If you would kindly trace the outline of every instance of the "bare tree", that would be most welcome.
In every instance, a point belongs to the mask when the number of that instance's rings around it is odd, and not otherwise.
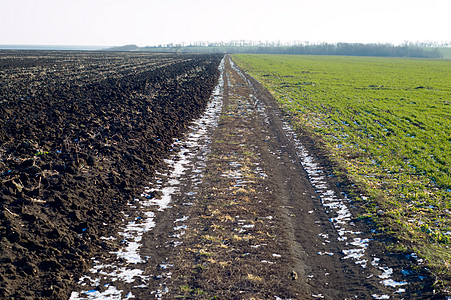
[[[173,47],[176,55],[178,56],[179,55],[179,51],[182,47],[182,44],[175,44]]]

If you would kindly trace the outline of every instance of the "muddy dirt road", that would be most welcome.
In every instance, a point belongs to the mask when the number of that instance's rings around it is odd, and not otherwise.
[[[119,233],[123,246],[120,251],[93,258],[93,268],[81,278],[70,299],[145,299],[158,298],[235,299],[401,299],[431,298],[430,279],[413,267],[421,263],[414,255],[399,255],[384,252],[382,245],[384,241],[362,221],[353,217],[355,210],[353,202],[337,184],[337,178],[328,173],[327,162],[316,152],[311,140],[292,130],[277,107],[275,100],[256,82],[245,74],[226,56],[220,66],[221,75],[204,116],[193,123],[186,137],[173,143],[173,156],[166,160],[157,175],[129,205],[129,210],[124,211],[124,223]],[[116,237],[102,237],[106,242]]]

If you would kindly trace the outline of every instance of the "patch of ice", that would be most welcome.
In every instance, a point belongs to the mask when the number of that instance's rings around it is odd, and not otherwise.
[[[382,279],[386,279],[391,277],[393,273],[393,269],[392,268],[384,267],[380,267],[380,269],[384,271],[381,275],[377,276]]]
[[[178,219],[175,220],[174,223],[187,221],[189,218],[189,216],[183,216],[182,218]]]
[[[386,279],[380,282],[382,283],[382,284],[386,286],[394,287],[395,288],[399,286],[407,285],[408,283],[404,281],[400,282],[396,281],[392,279]]]
[[[176,231],[187,229],[187,225],[182,225],[178,226],[172,228]]]
[[[130,291],[126,296],[125,300],[126,299],[130,299],[135,298],[135,297]]]
[[[321,238],[328,239],[329,238],[329,234],[321,233],[317,235],[321,237],[323,237]]]
[[[319,251],[318,253],[317,251],[317,254],[322,256],[325,255],[333,256],[335,254],[331,252],[323,252]]]
[[[380,258],[375,257],[375,259],[374,257],[371,263],[373,266],[378,266],[380,261]]]
[[[113,286],[109,286],[108,289],[103,292],[101,292],[97,290],[93,290],[83,291],[79,293],[77,292],[72,292],[70,296],[69,300],[89,300],[93,299],[100,300],[121,300],[121,297],[122,291],[118,290],[117,288]]]
[[[352,249],[342,250],[343,254],[346,256],[341,259],[347,259],[351,258],[355,260],[359,260],[360,259],[364,256],[365,252],[365,249],[362,248],[358,249]]]
[[[261,261],[262,263],[275,264],[275,262],[267,261],[268,260],[263,260]]]
[[[242,228],[253,228],[256,226],[253,224],[246,224],[248,225],[243,225]]]
[[[390,296],[388,295],[384,295],[372,294],[373,299],[390,299]]]

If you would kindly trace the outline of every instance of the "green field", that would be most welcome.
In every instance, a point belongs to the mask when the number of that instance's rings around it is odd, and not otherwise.
[[[346,175],[360,188],[364,190],[369,198],[361,201],[367,212],[360,217],[372,218],[404,243],[400,248],[413,250],[426,259],[442,278],[450,277],[451,271],[451,59],[424,59],[324,56],[237,55],[232,58],[246,71],[265,86],[294,118],[295,126],[318,135],[331,155],[331,159],[344,168]]]

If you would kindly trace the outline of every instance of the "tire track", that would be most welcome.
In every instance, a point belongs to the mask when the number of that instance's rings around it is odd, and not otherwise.
[[[260,85],[240,70],[227,55],[221,65],[220,83],[212,97],[213,111],[207,110],[206,117],[194,123],[189,134],[183,139],[173,143],[174,154],[141,195],[144,201],[138,201],[128,213],[130,221],[122,234],[127,242],[113,259],[114,263],[96,263],[89,277],[81,277],[79,289],[72,294],[72,299],[147,299],[151,298],[242,299],[409,299],[421,298],[421,279],[410,266],[416,259],[400,259],[386,254],[366,225],[352,216],[352,200],[345,194],[335,188],[327,173],[310,149],[304,146],[304,142],[286,122],[275,101]],[[101,273],[103,266],[110,271]]]

